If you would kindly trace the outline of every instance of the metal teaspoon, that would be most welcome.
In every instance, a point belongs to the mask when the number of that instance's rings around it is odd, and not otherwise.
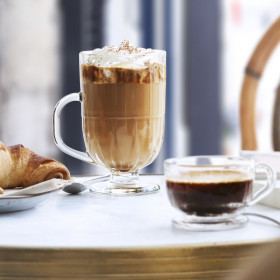
[[[81,182],[73,182],[63,187],[63,191],[64,191],[70,194],[78,194],[88,189],[89,185],[93,183],[101,182],[109,180],[110,176],[111,175],[107,175],[101,177],[95,178],[88,180],[85,181],[80,183]]]

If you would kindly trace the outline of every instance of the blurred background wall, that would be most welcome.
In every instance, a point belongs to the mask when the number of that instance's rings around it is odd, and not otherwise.
[[[240,90],[245,66],[255,46],[267,28],[280,14],[280,2],[276,0],[86,0],[78,1],[74,0],[0,0],[0,140],[9,145],[20,143],[43,155],[56,158],[64,162],[74,174],[102,174],[105,170],[76,160],[61,153],[54,144],[52,137],[52,111],[57,101],[66,94],[79,91],[79,81],[78,52],[119,43],[125,39],[129,40],[136,46],[165,49],[167,53],[167,96],[165,140],[161,151],[155,162],[143,170],[143,172],[162,172],[162,161],[168,157],[201,154],[238,154],[240,149],[238,111]],[[270,61],[263,78],[258,93],[257,120],[260,149],[271,150],[271,120],[275,89],[279,81],[279,67],[280,51],[278,47]],[[62,122],[64,142],[75,148],[84,150],[81,128],[80,104],[72,103],[65,110]]]

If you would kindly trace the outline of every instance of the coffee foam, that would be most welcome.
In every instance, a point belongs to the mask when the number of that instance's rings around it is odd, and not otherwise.
[[[143,69],[152,64],[165,64],[165,52],[161,50],[146,49],[142,48],[137,48],[131,45],[129,41],[124,41],[118,46],[106,46],[101,49],[96,49],[92,51],[88,58],[88,64],[106,68],[118,68],[139,69]]]

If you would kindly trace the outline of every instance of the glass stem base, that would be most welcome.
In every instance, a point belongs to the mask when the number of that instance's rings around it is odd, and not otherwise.
[[[120,196],[135,195],[139,195],[155,193],[160,189],[159,185],[153,183],[145,182],[141,182],[139,179],[139,172],[121,172],[113,171],[111,174],[110,180],[104,182],[94,183],[90,188],[90,192],[94,194],[106,194]]]
[[[248,218],[243,215],[236,215],[228,216],[227,218],[215,217],[197,217],[192,216],[184,215],[183,216],[179,216],[174,218],[172,222],[174,227],[181,230],[196,231],[215,231],[226,230],[243,227],[248,222]]]

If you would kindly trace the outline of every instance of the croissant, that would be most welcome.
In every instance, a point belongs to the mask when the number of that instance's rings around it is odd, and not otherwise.
[[[53,159],[46,158],[41,156],[26,148],[22,145],[18,145],[7,147],[0,141],[0,188],[5,189],[7,188],[20,187],[24,188],[47,180],[55,178],[62,179],[70,179],[70,173],[68,169],[61,163]]]

